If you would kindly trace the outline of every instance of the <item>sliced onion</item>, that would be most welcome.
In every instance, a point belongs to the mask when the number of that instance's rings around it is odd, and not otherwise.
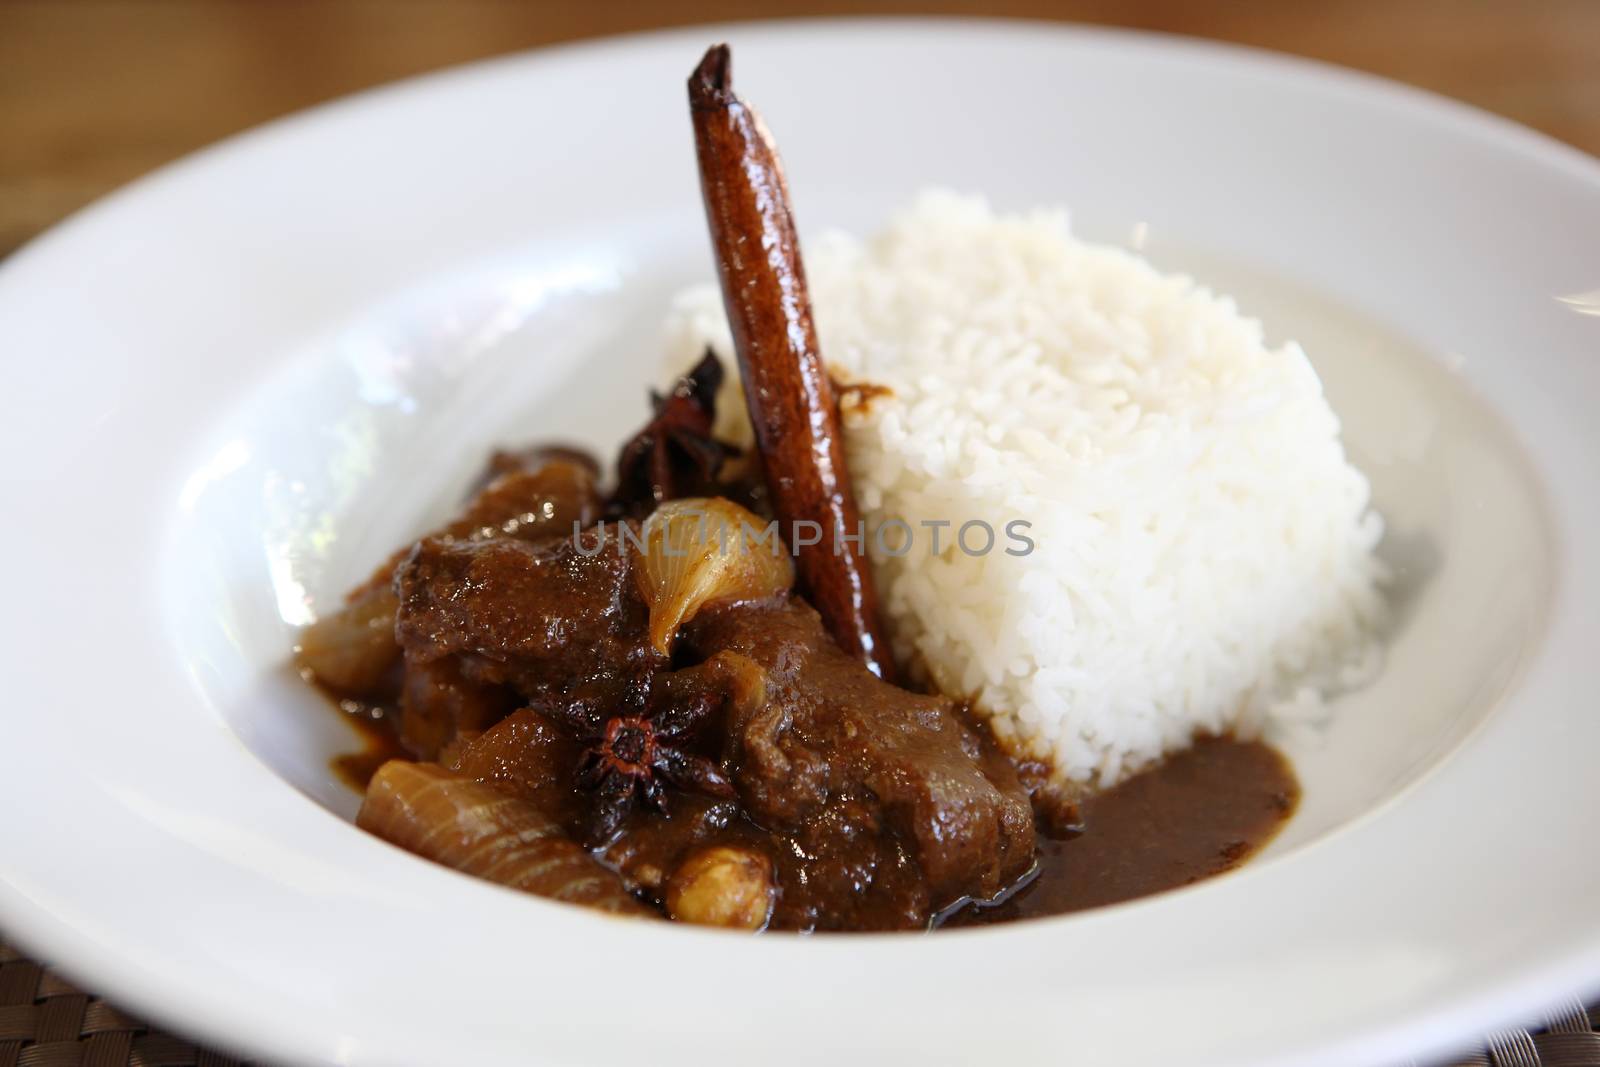
[[[518,890],[625,915],[650,914],[629,893],[619,877],[567,836],[559,822],[529,799],[506,792],[492,784],[459,777],[434,764],[392,760],[382,766],[372,780],[356,820],[359,827],[424,858]]]
[[[664,503],[644,521],[640,538],[644,546],[636,572],[638,585],[648,607],[651,645],[666,655],[679,629],[707,606],[771,598],[791,589],[794,579],[793,565],[787,549],[764,521],[746,509],[723,498],[687,498]]]
[[[335,612],[323,616],[302,630],[296,652],[299,665],[313,675],[316,681],[346,696],[363,697],[371,695],[379,689],[390,669],[400,659],[401,651],[395,639],[395,624],[398,602],[392,587],[386,583],[367,587],[352,601]]]

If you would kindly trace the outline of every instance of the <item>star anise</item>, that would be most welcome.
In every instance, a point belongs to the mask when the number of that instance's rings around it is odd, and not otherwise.
[[[610,503],[615,514],[642,518],[663,501],[689,496],[715,495],[723,462],[739,451],[711,436],[716,414],[716,396],[725,374],[716,356],[708,350],[703,359],[665,395],[651,391],[653,414],[651,421],[622,447],[617,464],[617,484]]]
[[[734,796],[733,786],[714,761],[689,751],[686,745],[723,703],[721,695],[703,692],[672,698],[652,695],[649,681],[642,678],[631,684],[621,706],[608,715],[596,711],[593,705],[579,699],[545,711],[573,735],[589,743],[577,765],[577,785],[595,793],[595,802],[584,829],[589,844],[598,845],[610,840],[639,805],[665,813],[668,807],[666,785],[723,798]]]

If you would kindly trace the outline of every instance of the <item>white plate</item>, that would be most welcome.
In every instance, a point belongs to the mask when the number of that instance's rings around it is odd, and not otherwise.
[[[1022,24],[850,22],[686,31],[511,58],[415,81],[282,122],[167,169],[93,208],[0,266],[0,348],[7,365],[0,457],[7,492],[0,928],[122,1003],[236,1048],[316,1063],[605,1063],[826,1062],[839,1059],[1130,1064],[1374,1064],[1448,1044],[1600,980],[1600,724],[1591,683],[1599,620],[1600,166],[1570,149],[1455,105],[1349,73],[1214,45]],[[1378,685],[1344,701],[1323,745],[1296,745],[1306,804],[1271,855],[1231,876],[1162,897],[1059,920],[922,937],[746,938],[612,921],[466,879],[355,832],[325,760],[352,738],[284,668],[293,628],[452,500],[488,442],[564,435],[607,446],[637,416],[666,294],[709,273],[682,85],[705,43],[733,40],[738,81],[781,138],[803,228],[869,226],[927,182],[987,192],[1003,207],[1067,203],[1088,236],[1122,241],[1137,229],[1158,264],[1195,267],[1311,351],[1394,530],[1385,550],[1404,571],[1402,620]]]

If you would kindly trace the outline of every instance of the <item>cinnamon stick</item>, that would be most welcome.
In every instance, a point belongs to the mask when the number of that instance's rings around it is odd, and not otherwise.
[[[688,89],[705,207],[751,420],[775,511],[795,552],[799,578],[835,639],[881,677],[892,680],[893,659],[880,622],[875,590],[862,542],[843,540],[860,533],[860,522],[845,461],[835,397],[819,351],[786,181],[775,149],[759,116],[732,91],[730,49],[713,45],[689,79]],[[821,530],[817,544],[801,544],[801,530]]]

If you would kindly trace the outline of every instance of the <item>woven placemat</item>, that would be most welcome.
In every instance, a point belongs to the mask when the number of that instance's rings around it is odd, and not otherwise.
[[[0,941],[0,1067],[234,1067],[242,1061],[154,1029],[126,1015],[99,997],[86,994]]]
[[[1496,1032],[1488,1036],[1482,1049],[1465,1059],[1452,1062],[1451,1067],[1591,1067],[1600,1067],[1600,1033],[1595,1032],[1600,1019],[1600,1009],[1587,1009],[1575,998],[1546,1016],[1543,1030],[1510,1029]]]
[[[101,998],[84,993],[0,941],[0,1067],[242,1067],[244,1061],[152,1028],[120,1012]],[[1546,1017],[1544,1030],[1505,1030],[1488,1036],[1482,1049],[1468,1057],[1432,1067],[1600,1067],[1600,1011],[1587,1009],[1576,999]]]

